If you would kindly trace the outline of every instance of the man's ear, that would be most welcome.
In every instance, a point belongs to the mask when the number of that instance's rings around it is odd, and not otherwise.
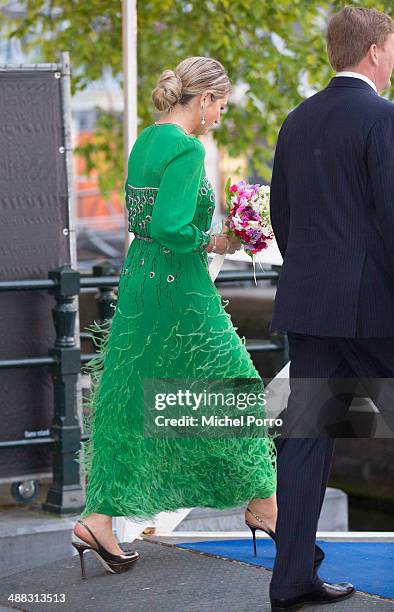
[[[371,61],[376,65],[378,61],[377,54],[377,46],[374,42],[370,47],[369,49],[369,53]]]

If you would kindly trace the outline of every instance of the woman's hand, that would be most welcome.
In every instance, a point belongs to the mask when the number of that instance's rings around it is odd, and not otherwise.
[[[241,249],[243,245],[242,241],[236,236],[232,235],[227,235],[227,240],[228,238],[229,244],[228,250],[227,252],[232,254]]]
[[[222,221],[221,234],[212,234],[210,242],[207,248],[206,247],[207,252],[211,252],[215,252],[219,254],[224,254],[228,253],[233,254],[238,250],[242,248],[243,244],[241,240],[231,232],[230,227],[229,229],[228,219],[223,219]]]
[[[222,234],[226,235],[227,238],[229,242],[228,253],[232,254],[241,249],[243,245],[242,241],[236,236],[232,233],[228,233],[229,229],[229,223],[227,218],[222,220]]]
[[[228,253],[233,254],[242,247],[242,241],[240,241],[238,237],[232,235],[222,234],[218,234],[213,238],[211,238],[207,252],[215,252],[219,254],[226,254]],[[213,247],[215,250],[213,251]]]

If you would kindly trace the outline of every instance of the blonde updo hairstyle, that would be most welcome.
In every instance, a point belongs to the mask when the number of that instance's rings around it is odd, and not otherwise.
[[[185,106],[194,96],[199,95],[208,90],[211,92],[212,100],[218,99],[223,97],[231,92],[231,84],[228,76],[222,64],[218,61],[208,57],[202,57],[198,56],[187,58],[178,64],[175,70],[165,70],[160,76],[156,86],[152,92],[152,99],[155,106],[159,111],[164,111],[168,112],[178,103]]]

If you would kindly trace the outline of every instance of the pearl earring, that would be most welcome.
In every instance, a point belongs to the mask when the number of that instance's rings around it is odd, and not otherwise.
[[[204,109],[202,106],[201,109],[203,113],[203,117],[201,121],[201,124],[204,125],[205,125],[206,121],[204,115]]]

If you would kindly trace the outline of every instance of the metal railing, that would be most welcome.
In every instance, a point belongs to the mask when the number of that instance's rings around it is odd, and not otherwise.
[[[56,334],[54,346],[49,349],[47,356],[27,357],[0,360],[0,369],[48,366],[52,375],[54,390],[54,415],[49,436],[0,442],[0,449],[15,447],[50,445],[52,452],[53,480],[42,509],[61,515],[80,511],[83,507],[83,497],[78,464],[75,460],[75,454],[79,450],[81,441],[87,440],[88,436],[81,431],[77,410],[77,383],[82,364],[87,363],[96,353],[82,353],[75,337],[75,328],[77,313],[75,299],[83,289],[99,289],[97,303],[100,321],[113,317],[114,310],[112,304],[117,299],[113,289],[119,285],[119,276],[113,275],[112,265],[108,262],[93,268],[93,276],[85,277],[67,265],[48,272],[48,279],[12,281],[0,281],[0,292],[33,291],[47,291],[54,296],[55,304],[52,313]],[[266,341],[246,341],[246,348],[251,352],[282,352],[287,359],[287,347],[286,336],[279,334]],[[234,282],[253,281],[253,271],[221,271],[215,282],[219,284]],[[276,283],[280,275],[278,269],[268,271],[256,271],[256,280],[270,280]],[[83,339],[89,339],[91,334],[82,332],[79,336]]]

